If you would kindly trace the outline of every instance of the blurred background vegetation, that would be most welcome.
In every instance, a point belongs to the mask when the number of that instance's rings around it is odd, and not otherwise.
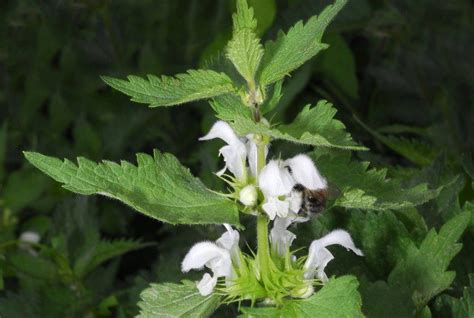
[[[194,241],[216,238],[223,230],[212,227],[169,226],[141,215],[121,204],[105,198],[81,197],[68,192],[26,162],[21,151],[31,150],[58,157],[133,161],[136,152],[151,153],[154,148],[174,154],[210,187],[224,187],[212,174],[222,164],[216,156],[219,142],[201,143],[197,142],[215,120],[211,109],[203,103],[156,109],[130,102],[127,97],[109,88],[100,80],[99,75],[123,77],[129,74],[173,74],[208,64],[219,63],[220,51],[231,36],[233,1],[221,0],[75,0],[57,1],[5,0],[0,5],[0,317],[130,317],[137,313],[138,294],[151,282],[178,281],[184,277],[179,270],[180,260]],[[273,116],[273,121],[288,122],[306,104],[327,98],[339,109],[337,117],[345,123],[354,138],[371,149],[370,153],[357,153],[357,158],[388,169],[389,177],[428,181],[432,187],[453,180],[438,199],[419,208],[428,227],[438,227],[466,202],[473,200],[474,98],[474,6],[471,0],[352,0],[332,25],[323,40],[332,46],[305,65],[284,83],[284,95]],[[318,13],[330,0],[248,0],[255,9],[262,39],[273,38],[280,29],[286,30],[297,21]],[[432,314],[436,317],[449,317],[449,297],[459,297],[474,270],[468,251],[474,249],[472,225],[470,235],[463,238],[464,249],[454,262],[458,275],[452,288],[444,297],[433,301]],[[309,242],[325,224],[354,226],[356,241],[362,238],[353,220],[340,210],[301,228],[300,238]],[[39,246],[18,245],[16,240],[27,230],[41,235]],[[286,155],[307,149],[276,142],[273,153]],[[386,279],[388,264],[378,263],[373,266],[374,277]],[[340,272],[356,271],[342,263]],[[382,248],[393,243],[385,236]],[[246,240],[252,245],[254,240],[249,235]],[[228,313],[236,311],[232,308],[223,308]]]

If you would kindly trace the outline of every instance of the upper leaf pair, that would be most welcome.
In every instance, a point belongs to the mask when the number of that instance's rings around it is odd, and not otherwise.
[[[237,0],[237,12],[233,15],[234,26],[233,39],[227,44],[226,55],[249,85],[249,89],[256,89],[258,85],[264,91],[265,87],[281,79],[313,57],[321,50],[328,47],[320,41],[326,28],[339,11],[343,8],[348,0],[336,0],[334,4],[326,7],[319,16],[312,16],[305,25],[301,20],[286,33],[281,32],[275,41],[270,41],[263,47],[255,31],[257,23],[254,17],[253,9],[248,7],[246,0]],[[176,105],[196,100],[208,98],[230,93],[237,94],[238,88],[228,75],[210,70],[191,70],[184,74],[180,74],[175,77],[157,77],[149,74],[147,79],[129,75],[128,80],[123,80],[104,76],[103,80],[112,87],[130,96],[133,101],[147,104],[151,107]]]

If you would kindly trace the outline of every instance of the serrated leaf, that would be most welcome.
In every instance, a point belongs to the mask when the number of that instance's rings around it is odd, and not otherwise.
[[[351,234],[354,240],[359,243],[364,253],[364,262],[368,267],[372,275],[376,277],[385,277],[388,269],[392,268],[399,256],[403,254],[407,241],[411,242],[411,236],[404,224],[400,221],[392,211],[366,211],[355,210],[351,211],[347,229]]]
[[[325,39],[330,46],[329,49],[322,53],[321,58],[316,66],[317,72],[323,74],[322,78],[329,80],[334,85],[351,98],[356,100],[358,97],[358,81],[356,73],[356,65],[354,55],[349,46],[341,35],[337,34],[337,35],[326,36]]]
[[[367,148],[357,145],[346,131],[343,123],[334,118],[337,111],[331,104],[323,100],[319,102],[316,107],[307,106],[300,112],[292,123],[287,125],[277,125],[270,127],[262,122],[256,123],[253,121],[250,109],[243,104],[238,98],[230,95],[226,95],[215,99],[211,104],[218,117],[229,122],[239,135],[246,135],[250,133],[259,133],[270,136],[275,139],[281,139],[297,143],[315,146],[336,148],[352,150],[367,150]]]
[[[146,79],[136,76],[129,75],[126,80],[103,76],[102,78],[108,85],[131,97],[133,102],[149,104],[150,107],[165,106],[171,106],[202,99],[214,97],[222,94],[234,92],[235,89],[231,79],[225,73],[220,73],[210,70],[189,70],[187,73],[179,74],[174,77],[163,76],[159,77],[152,75],[148,75]]]
[[[170,283],[158,284],[152,284],[140,294],[142,300],[137,304],[140,308],[140,313],[137,318],[174,317],[204,318],[210,316],[220,304],[220,296],[213,294],[206,296],[202,296],[197,289],[195,282],[183,281],[182,284],[174,284]]]
[[[193,176],[187,168],[183,167],[173,155],[154,150],[154,157],[146,154],[137,154],[137,166],[123,160],[120,165],[111,161],[93,162],[85,158],[79,157],[76,165],[67,159],[63,161],[37,153],[25,152],[25,157],[36,167],[57,181],[64,184],[63,187],[73,192],[85,195],[98,194],[117,199],[148,216],[172,224],[220,224],[225,223],[238,224],[238,212],[233,202],[207,189],[201,181]]]
[[[305,25],[301,20],[297,23],[289,30],[287,34],[280,33],[275,42],[269,41],[265,46],[265,52],[258,78],[260,85],[265,86],[274,82],[284,77],[313,57],[320,51],[328,47],[321,42],[322,35],[329,24],[346,3],[348,0],[336,0],[334,4],[330,5],[323,10],[319,16],[314,16],[308,20]]]
[[[386,318],[415,317],[416,308],[410,300],[410,295],[408,291],[404,289],[395,288],[389,285],[384,281],[378,281],[374,282],[361,282],[361,286],[360,291],[362,295],[363,301],[362,309],[367,318],[378,318],[382,317]]]
[[[389,285],[400,288],[406,289],[410,291],[412,300],[417,308],[421,310],[428,302],[433,297],[450,286],[455,277],[456,273],[451,271],[446,271],[451,261],[458,253],[463,245],[457,242],[470,222],[471,218],[470,210],[456,216],[443,225],[438,233],[433,229],[429,232],[418,249],[413,243],[406,252],[406,256],[398,262],[388,278]]]
[[[438,233],[433,229],[428,233],[419,248],[411,241],[406,245],[404,254],[399,257],[395,267],[389,275],[388,282],[380,281],[371,283],[367,282],[363,283],[361,290],[364,301],[364,312],[370,318],[378,318],[382,314],[390,318],[414,316],[417,311],[420,316],[426,312],[426,305],[430,299],[450,286],[455,276],[455,272],[446,271],[450,262],[461,249],[461,245],[457,242],[470,222],[470,210],[458,215],[442,226]]]
[[[437,298],[441,302],[449,307],[453,318],[459,318],[474,317],[474,274],[470,274],[469,277],[470,282],[470,286],[465,286],[463,290],[463,296],[460,298],[456,298],[447,295],[443,295]]]
[[[384,144],[391,149],[399,154],[403,156],[412,162],[421,166],[425,166],[431,164],[439,152],[434,148],[426,143],[416,139],[409,139],[401,137],[397,137],[392,135],[384,135],[372,129],[356,118],[356,119],[367,131]]]
[[[281,133],[279,138],[309,145],[331,147],[355,150],[367,150],[367,148],[357,145],[352,139],[349,133],[346,132],[345,125],[334,117],[337,111],[332,104],[324,100],[320,100],[316,106],[312,107],[307,104],[291,124],[278,126],[278,129]]]
[[[287,302],[280,308],[241,308],[243,314],[241,317],[249,318],[268,317],[288,317],[311,318],[315,317],[322,318],[332,318],[336,317],[345,318],[351,318],[364,317],[361,311],[361,299],[357,290],[358,282],[356,278],[352,276],[343,276],[330,280],[324,285],[322,289],[317,292],[312,296],[303,300],[292,300]]]
[[[85,276],[101,264],[111,259],[131,251],[150,246],[150,243],[142,243],[138,241],[128,240],[117,240],[113,241],[101,241],[94,245],[89,247],[84,254],[77,259],[74,265],[74,272],[79,277]]]
[[[375,210],[398,209],[406,208],[416,206],[424,203],[438,196],[443,186],[436,189],[429,189],[427,183],[421,183],[409,188],[402,185],[400,181],[396,179],[387,179],[387,169],[369,169],[370,162],[362,162],[351,160],[349,153],[341,153],[336,155],[325,155],[315,156],[315,161],[322,174],[341,191],[341,196],[335,201],[335,205],[350,208]]]
[[[248,29],[254,32],[257,26],[257,21],[254,16],[254,12],[253,8],[249,7],[246,0],[236,0],[236,13],[234,13],[232,17],[233,19],[233,26],[234,32],[238,32],[242,30]]]
[[[244,29],[233,33],[235,34],[227,47],[226,54],[227,58],[231,60],[237,70],[251,86],[255,86],[255,75],[264,53],[263,48],[257,35],[251,29]]]

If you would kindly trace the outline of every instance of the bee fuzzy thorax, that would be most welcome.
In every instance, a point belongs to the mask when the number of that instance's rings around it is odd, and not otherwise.
[[[298,211],[298,215],[307,217],[319,214],[323,212],[326,207],[327,189],[312,190],[307,188],[300,184],[296,184],[292,190],[300,194],[301,198],[301,203],[300,207]]]

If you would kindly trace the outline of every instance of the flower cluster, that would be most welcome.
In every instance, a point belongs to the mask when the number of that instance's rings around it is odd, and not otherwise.
[[[286,296],[304,298],[314,294],[314,283],[325,283],[328,279],[324,269],[334,257],[326,247],[333,245],[340,245],[360,256],[364,254],[356,247],[347,231],[337,229],[310,244],[308,255],[297,259],[289,249],[296,238],[295,234],[288,230],[292,223],[308,221],[307,217],[299,216],[304,203],[301,191],[296,191],[297,187],[314,190],[321,190],[327,188],[327,181],[319,172],[312,160],[308,156],[300,154],[288,160],[271,160],[267,162],[268,146],[259,136],[250,135],[238,137],[228,123],[220,120],[214,124],[209,133],[199,140],[222,139],[227,143],[219,151],[225,162],[225,167],[217,173],[232,186],[234,193],[230,196],[243,203],[243,210],[256,215],[264,215],[274,222],[271,231],[264,239],[269,241],[271,252],[266,254],[259,250],[254,258],[243,253],[239,247],[239,232],[225,223],[226,232],[215,242],[200,242],[193,246],[182,262],[182,271],[187,272],[192,269],[210,268],[212,276],[207,272],[196,286],[202,295],[210,295],[218,283],[218,278],[224,278],[223,290],[235,298],[252,300],[263,297],[275,302]],[[262,266],[261,257],[268,258],[268,262],[264,261]],[[264,164],[259,167],[259,160],[263,160]],[[258,153],[258,147],[263,148],[263,152]],[[228,170],[232,175],[224,174]],[[247,286],[258,286],[253,289]]]

